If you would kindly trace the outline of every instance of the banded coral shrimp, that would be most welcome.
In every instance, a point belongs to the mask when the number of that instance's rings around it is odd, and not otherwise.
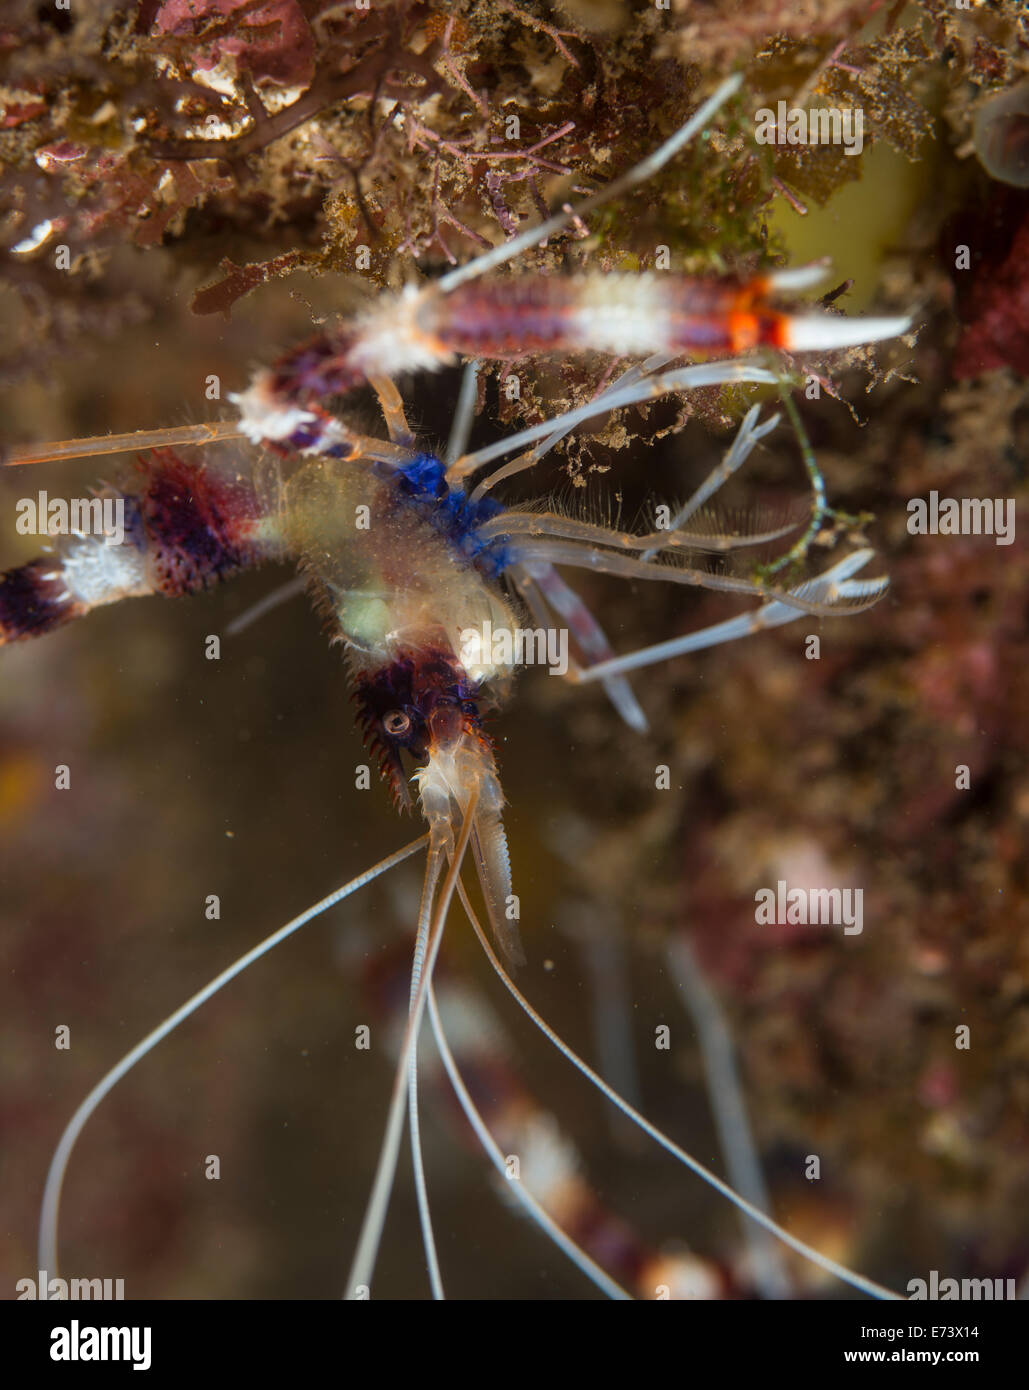
[[[545,325],[533,348],[605,347],[613,316],[619,345],[644,322],[652,338],[628,337],[633,351],[656,354],[626,371],[589,404],[481,450],[464,451],[464,412],[460,411],[445,464],[413,445],[395,389],[382,374],[438,365],[471,345],[454,327],[461,285],[518,251],[521,237],[442,281],[429,296],[406,296],[387,308],[390,328],[410,352],[383,362],[381,320],[359,326],[358,336],[303,349],[241,394],[242,421],[222,429],[272,446],[272,464],[243,464],[238,453],[202,467],[184,464],[169,449],[186,441],[183,430],[154,431],[127,447],[161,449],[125,494],[133,540],[118,560],[77,540],[55,558],[11,572],[5,578],[3,617],[8,638],[27,636],[126,594],[188,591],[260,559],[303,558],[353,650],[365,721],[375,727],[396,795],[404,795],[403,755],[414,754],[418,792],[434,830],[419,917],[430,940],[439,936],[442,903],[458,892],[470,920],[475,917],[454,868],[471,842],[493,933],[511,959],[518,958],[499,789],[491,745],[480,730],[478,704],[484,685],[507,676],[507,662],[462,646],[462,633],[485,626],[514,627],[519,610],[554,625],[548,602],[573,630],[583,667],[572,667],[578,682],[600,678],[627,722],[642,725],[642,712],[622,679],[628,665],[600,665],[604,639],[551,565],[755,596],[761,606],[672,644],[678,655],[807,616],[867,607],[883,595],[884,580],[858,578],[871,553],[860,549],[808,579],[778,582],[678,564],[676,555],[691,550],[732,551],[744,543],[779,539],[792,528],[776,526],[746,537],[700,529],[702,508],[771,426],[751,410],[727,456],[668,526],[630,534],[572,516],[494,505],[491,486],[533,466],[559,435],[598,415],[694,387],[745,382],[777,386],[779,373],[746,357],[671,369],[676,350],[736,353],[762,344],[818,349],[892,336],[906,325],[900,320],[853,321],[822,315],[792,316],[769,307],[768,295],[810,283],[809,272],[780,274],[767,284],[739,287],[686,285],[672,321],[687,325],[681,339],[655,314],[661,298],[649,281],[594,281],[570,295],[550,281],[532,283],[505,323],[502,300],[471,296],[470,329],[478,354],[497,353],[528,320]],[[392,436],[387,442],[356,431],[317,402],[352,385],[348,372],[373,382]],[[370,1284],[395,1158],[384,1161],[347,1289],[352,1295]],[[340,550],[335,509],[346,492],[346,508],[390,515],[386,551],[370,527],[371,548]],[[56,1270],[56,1201],[65,1160],[90,1107],[66,1133],[48,1190],[40,1255],[43,1267]],[[389,1148],[398,1136],[412,1071],[410,1046],[396,1073]],[[666,159],[709,118],[725,87],[659,155]],[[526,608],[514,611],[492,581],[513,569]],[[868,1292],[885,1291],[829,1262],[828,1266]],[[97,441],[88,441],[44,454],[92,453]],[[640,667],[674,653],[667,647],[634,658]],[[444,313],[428,330],[418,311],[427,305]],[[517,459],[488,475],[478,471],[506,453]],[[565,220],[565,215],[526,234],[530,242]],[[416,1009],[429,1002],[428,991],[414,983]],[[388,499],[402,477],[403,508]],[[779,1230],[779,1237],[815,1257],[805,1244]],[[204,524],[198,527],[193,499],[201,499]],[[825,509],[819,493],[813,515],[820,523]],[[529,1181],[510,1190],[525,1197]],[[575,209],[581,218],[598,200]],[[619,1292],[600,1275],[604,1292]]]

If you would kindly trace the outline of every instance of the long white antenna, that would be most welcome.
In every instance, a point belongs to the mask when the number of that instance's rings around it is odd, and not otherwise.
[[[136,1063],[149,1053],[180,1024],[223,987],[253,963],[303,926],[372,880],[405,860],[426,844],[429,835],[424,835],[391,855],[304,911],[235,961],[170,1015],[117,1063],[92,1090],[78,1108],[62,1134],[50,1164],[42,1202],[38,1247],[39,1268],[56,1277],[58,1270],[58,1221],[61,1192],[71,1152],[83,1128],[102,1100]]]

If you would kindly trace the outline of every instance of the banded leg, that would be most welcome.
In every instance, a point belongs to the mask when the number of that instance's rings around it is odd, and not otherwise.
[[[103,605],[122,599],[156,594],[179,596],[205,589],[241,571],[285,556],[276,518],[266,514],[248,471],[224,460],[187,461],[170,449],[153,450],[124,488],[104,487],[90,504],[120,518],[120,544],[98,531],[62,536],[53,552],[0,575],[0,645],[44,634]]]

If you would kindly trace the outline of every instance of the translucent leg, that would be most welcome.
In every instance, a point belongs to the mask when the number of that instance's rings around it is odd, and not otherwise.
[[[570,669],[566,678],[575,683],[584,683],[607,678],[740,638],[793,621],[807,611],[830,615],[837,609],[842,615],[874,604],[885,592],[889,582],[884,576],[855,581],[850,577],[873,557],[874,551],[863,549],[851,554],[817,578],[807,581],[790,591],[790,603],[774,599],[753,611],[665,642],[659,643],[579,671],[573,675]],[[816,607],[799,609],[795,606],[798,600],[812,600]]]
[[[477,383],[479,364],[478,360],[471,360],[465,366],[445,457],[448,471],[455,461],[462,456],[466,449],[474,417],[474,410],[477,392]]]
[[[595,664],[613,658],[614,654],[607,637],[579,595],[567,586],[550,564],[530,564],[516,568],[515,584],[529,606],[537,623],[546,628],[552,624],[544,599],[544,595],[561,616],[565,618],[583,651]],[[641,733],[647,733],[648,727],[646,716],[627,681],[620,675],[604,680],[605,690],[619,714],[628,725]],[[569,672],[580,669],[578,664],[569,661]]]
[[[535,447],[506,466],[510,471],[506,476],[522,471],[534,465],[574,428],[575,423],[568,420],[569,413],[555,418],[553,431]],[[591,404],[595,405],[610,398],[612,394],[630,387],[643,378],[666,365],[672,358],[663,353],[657,353],[621,374],[617,379],[594,397]],[[463,459],[456,455],[447,474],[457,480],[468,472]],[[471,496],[473,501],[478,500],[494,483],[488,479],[480,483]]]
[[[861,581],[849,586],[831,586],[828,599],[812,597],[814,580],[785,591],[773,590],[764,584],[678,565],[647,562],[624,555],[600,551],[572,542],[540,540],[516,556],[521,561],[544,560],[554,564],[567,565],[630,579],[654,580],[778,600],[782,607],[822,616],[831,615],[843,599],[851,612],[870,606],[882,596],[888,582],[885,578]],[[859,553],[867,559],[873,552],[867,550]],[[855,557],[851,555],[843,564],[853,561]]]
[[[301,577],[296,577],[284,583],[247,608],[244,612],[227,625],[225,632],[226,636],[233,637],[240,634],[267,614],[287,601],[304,593],[306,588],[306,581]]]
[[[221,420],[198,424],[158,428],[115,435],[104,435],[0,448],[0,465],[8,467],[36,464],[70,458],[96,457],[161,448],[173,448],[188,445],[204,446],[223,441],[249,439],[255,442],[264,442],[264,436],[255,434],[253,426],[244,427],[238,420]],[[355,434],[338,424],[337,431],[340,440],[344,440],[347,457],[378,459],[397,465],[408,462],[414,456],[410,448],[371,437]]]
[[[458,460],[448,472],[452,480],[463,477],[496,458],[548,437],[558,431],[557,437],[585,421],[603,413],[674,392],[695,389],[706,386],[750,383],[776,385],[781,378],[773,371],[749,362],[734,360],[689,366],[615,390],[610,388],[594,400],[555,419],[527,429]],[[538,457],[533,451],[505,466],[478,485],[473,496],[477,497],[514,474],[534,465]]]
[[[394,382],[390,378],[377,376],[369,378],[371,384],[377,395],[387,427],[390,441],[394,444],[409,446],[414,439],[407,421],[401,395]]]
[[[748,411],[738,430],[732,445],[720,464],[712,472],[671,520],[669,530],[680,530],[684,525],[724,484],[744,463],[757,443],[778,425],[780,417],[777,413],[758,426],[759,406],[754,404]],[[643,559],[650,559],[661,546],[655,545],[654,549],[644,554]]]
[[[13,446],[0,452],[0,459],[5,466],[16,466],[40,463],[69,458],[104,456],[117,453],[141,451],[159,447],[176,447],[189,444],[204,445],[217,441],[244,438],[244,432],[236,420],[219,420],[205,423],[138,431],[118,435],[96,436],[32,445]]]
[[[483,524],[476,533],[478,539],[489,540],[505,537],[518,541],[525,538],[548,537],[577,541],[585,545],[603,547],[613,550],[646,552],[640,558],[645,560],[661,551],[683,550],[721,553],[774,541],[796,529],[800,521],[791,521],[769,529],[742,534],[727,531],[715,534],[667,529],[660,529],[640,535],[615,530],[551,512],[522,512],[512,509]]]

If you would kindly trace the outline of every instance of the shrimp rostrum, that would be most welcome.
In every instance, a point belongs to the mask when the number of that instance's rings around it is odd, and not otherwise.
[[[564,675],[572,684],[600,681],[623,719],[641,731],[647,720],[627,678],[633,670],[810,615],[860,612],[880,599],[888,581],[862,574],[873,553],[862,547],[806,580],[776,581],[790,570],[772,565],[748,575],[710,566],[703,558],[781,539],[793,525],[749,532],[714,526],[706,504],[778,421],[752,406],[720,465],[662,528],[626,532],[541,505],[504,505],[497,487],[532,468],[578,424],[638,403],[702,387],[750,383],[782,388],[784,377],[772,350],[826,350],[898,335],[908,322],[778,309],[775,296],[810,284],[817,270],[779,271],[747,284],[638,276],[519,276],[478,284],[479,276],[650,174],[698,131],[737,84],[730,80],[662,150],[609,189],[430,284],[384,300],[364,318],[338,325],[264,369],[236,397],[239,419],[9,452],[7,464],[132,449],[148,450],[127,480],[103,487],[94,500],[123,507],[122,541],[84,531],[63,538],[51,553],[0,576],[0,644],[38,636],[119,598],[193,593],[267,561],[293,561],[351,669],[360,722],[398,807],[419,806],[427,833],[290,922],[183,1005],[100,1081],[65,1131],[50,1170],[41,1229],[40,1268],[57,1270],[57,1212],[62,1179],[76,1137],[99,1101],[139,1058],[253,959],[334,903],[422,848],[426,854],[406,1035],[398,1064],[382,1155],[347,1288],[348,1297],[367,1296],[406,1117],[409,1121],[427,1266],[434,1294],[443,1292],[418,1144],[417,1039],[426,1012],[457,1096],[494,1164],[504,1165],[448,1050],[432,989],[432,973],[449,904],[456,893],[501,979],[567,1058],[661,1145],[776,1237],[867,1293],[893,1296],[802,1243],[699,1164],[619,1097],[546,1026],[510,978],[509,968],[523,962],[497,761],[482,719],[507,699],[522,653],[505,635],[564,626],[575,646]],[[582,406],[473,452],[466,451],[477,360],[528,352],[574,352],[586,349],[643,357]],[[753,598],[753,607],[734,618],[655,646],[617,656],[598,622],[563,574],[578,569],[629,579],[713,590]],[[420,448],[408,427],[393,376],[444,365],[471,358],[445,456]],[[550,1237],[608,1294],[625,1292],[559,1225],[526,1183],[514,1183],[515,1195]],[[347,422],[347,393],[367,383],[380,397],[388,439],[359,434]],[[490,931],[484,934],[460,873],[467,854],[474,866]],[[225,442],[245,435],[262,450]],[[815,522],[825,510],[816,485]],[[207,442],[201,455],[180,450]]]

